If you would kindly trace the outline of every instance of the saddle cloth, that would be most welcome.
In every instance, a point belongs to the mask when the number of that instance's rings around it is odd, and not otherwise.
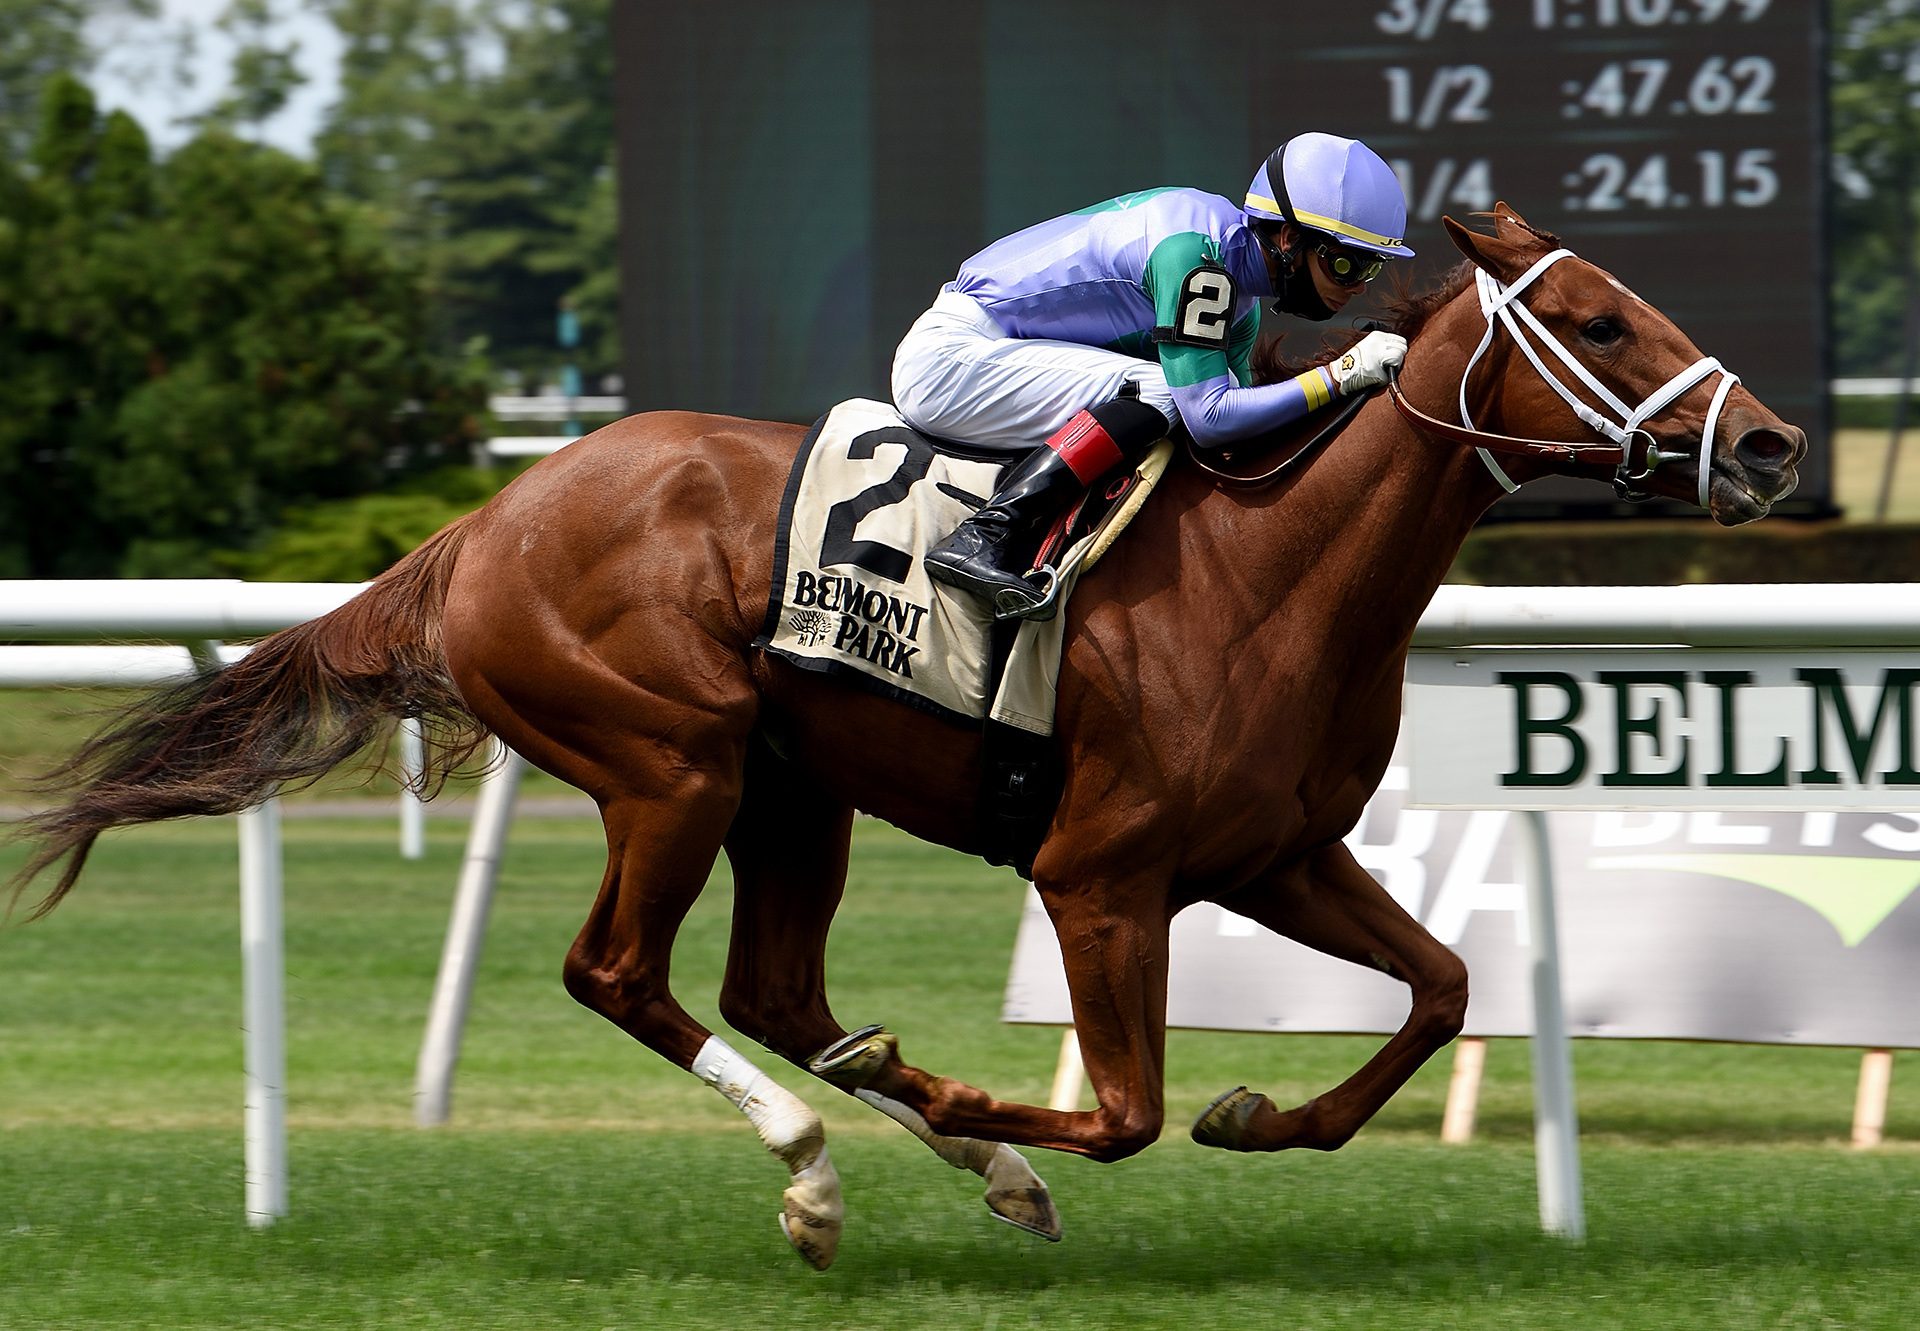
[[[1019,456],[974,454],[914,432],[889,404],[857,398],[837,405],[816,423],[799,450],[783,497],[767,617],[754,644],[805,669],[833,674],[949,720],[976,725],[986,718],[1037,735],[1051,734],[1065,617],[1020,622],[1004,673],[994,681],[991,610],[982,601],[929,579],[920,558],[993,494],[1002,471]],[[1100,532],[1078,540],[1057,562],[1063,604]]]

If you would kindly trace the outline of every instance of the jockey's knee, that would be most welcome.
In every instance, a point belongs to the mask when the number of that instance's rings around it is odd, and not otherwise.
[[[1172,428],[1172,419],[1169,414],[1136,396],[1123,394],[1109,401],[1098,404],[1088,409],[1088,413],[1098,421],[1128,461],[1136,461]]]

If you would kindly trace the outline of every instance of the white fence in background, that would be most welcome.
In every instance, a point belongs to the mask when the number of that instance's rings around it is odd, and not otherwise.
[[[559,395],[491,396],[488,409],[497,420],[561,422],[588,416],[620,416],[628,413],[628,399],[617,395],[586,396],[571,398]],[[570,434],[500,435],[474,445],[476,466],[500,460],[547,456],[575,441],[579,436]],[[1830,380],[1829,390],[1834,396],[1882,398],[1896,396],[1901,390],[1901,379],[1861,377]],[[1907,391],[1920,396],[1920,380],[1907,381]]]
[[[570,396],[550,394],[545,395],[494,395],[489,398],[489,411],[495,418],[549,421],[560,421],[583,415],[622,415],[627,413],[627,401],[622,395]]]
[[[1696,646],[1912,646],[1920,642],[1920,608],[1910,590],[1876,586],[1700,586],[1661,588],[1522,589],[1442,587],[1418,625],[1415,648],[1633,643],[1683,652]],[[1,648],[0,671],[12,663],[24,682],[47,683],[63,668],[83,682],[132,683],[185,669],[188,654],[201,665],[226,658],[221,639],[262,635],[331,610],[359,592],[359,585],[246,583],[220,582],[0,583],[0,641],[39,643],[148,638],[189,644],[188,649],[91,649],[116,655],[56,658],[59,647]],[[250,1222],[263,1225],[287,1211],[277,816],[270,804],[242,817],[244,974],[248,995],[247,1209]],[[417,1118],[423,1123],[444,1121],[468,1000],[521,768],[510,755],[483,790],[442,962],[416,1083]],[[1557,1233],[1578,1234],[1582,1228],[1571,1077],[1566,1059],[1550,866],[1542,849],[1533,878],[1537,1031],[1536,1098],[1544,1222]]]
[[[248,650],[222,644],[224,638],[261,636],[332,610],[362,590],[353,584],[247,584],[232,580],[159,582],[0,582],[0,641],[34,644],[0,646],[0,687],[148,687],[182,680],[196,670],[231,664]],[[239,816],[242,961],[245,1039],[245,1210],[250,1225],[263,1226],[288,1213],[281,836],[279,801],[270,799]],[[401,854],[418,859],[425,849],[421,801],[405,792],[400,799]],[[422,763],[418,726],[407,722],[402,729],[401,767],[411,777]],[[171,638],[177,645],[46,645],[52,641],[100,643],[127,638]],[[498,861],[497,847],[486,855],[489,867]]]
[[[626,398],[616,395],[568,397],[563,395],[539,395],[529,396],[495,395],[489,398],[489,411],[497,420],[562,422],[589,416],[621,416],[627,413]],[[502,435],[491,438],[475,446],[475,463],[481,465],[500,460],[546,456],[575,441],[580,436],[569,434]]]

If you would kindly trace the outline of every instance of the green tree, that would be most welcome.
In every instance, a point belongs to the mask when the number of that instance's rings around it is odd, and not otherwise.
[[[1916,234],[1916,191],[1920,189],[1920,5],[1913,0],[1835,0],[1832,12],[1831,144],[1835,174],[1832,237],[1834,306],[1845,314],[1833,322],[1838,367],[1847,374],[1912,374],[1908,348],[1920,343],[1920,273]]]
[[[586,332],[584,367],[591,373],[615,369],[612,71],[608,0],[328,0],[328,10],[343,37],[342,93],[316,148],[330,184],[374,207],[399,245],[422,264],[434,295],[441,345],[454,348],[481,338],[495,362],[540,375],[555,363],[554,320],[562,299],[571,298]]]
[[[0,402],[0,505],[0,571],[38,576],[181,575],[210,571],[208,550],[245,544],[267,530],[287,504],[364,493],[410,472],[465,455],[484,388],[428,354],[417,276],[391,258],[382,236],[361,216],[329,198],[311,165],[212,129],[157,164],[138,125],[122,114],[100,117],[86,88],[68,77],[48,84],[30,173],[0,174]]]
[[[151,16],[156,12],[156,0],[0,0],[0,149],[22,154],[32,142],[38,122],[38,107],[42,89],[56,74],[84,69],[92,57],[84,29],[89,19],[114,12]]]
[[[294,92],[306,81],[297,64],[298,41],[274,42],[274,33],[282,15],[276,0],[231,0],[215,25],[237,43],[229,73],[229,87],[224,97],[205,117],[206,122],[235,129],[260,126],[283,110]]]

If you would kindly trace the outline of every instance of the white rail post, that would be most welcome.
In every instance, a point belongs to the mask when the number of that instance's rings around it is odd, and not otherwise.
[[[1536,1089],[1536,1171],[1541,1223],[1544,1231],[1577,1241],[1584,1239],[1586,1230],[1578,1147],[1578,1132],[1570,1050],[1563,1005],[1551,848],[1545,813],[1531,810],[1523,815],[1532,862],[1527,878],[1535,1025],[1531,1043]]]
[[[279,800],[272,796],[238,816],[245,1087],[244,1118],[244,1208],[249,1226],[264,1228],[289,1212],[284,993],[283,862]],[[221,643],[196,639],[187,646],[197,669],[204,673],[221,669]]]
[[[400,797],[400,848],[403,858],[416,861],[424,856],[424,803],[417,792],[425,764],[423,731],[418,718],[405,718],[401,723],[399,731],[400,765],[404,782]]]
[[[272,797],[240,815],[240,903],[245,1026],[245,1208],[248,1224],[260,1228],[289,1213],[287,1144],[281,812],[278,799]]]
[[[417,1068],[414,1098],[416,1124],[423,1127],[443,1125],[450,1117],[451,1084],[484,937],[490,906],[525,760],[502,744],[496,749],[497,764],[482,783],[461,872]]]
[[[1863,1053],[1857,1089],[1856,1104],[1851,1136],[1851,1146],[1860,1149],[1869,1149],[1882,1145],[1890,1090],[1893,1057],[1891,1049],[1870,1049]]]
[[[1469,1143],[1473,1137],[1477,1115],[1477,1102],[1483,1076],[1486,1053],[1486,1039],[1462,1036],[1455,1041],[1454,1061],[1443,1116],[1441,1141],[1446,1144],[1460,1145]]]
[[[1052,1110],[1073,1111],[1078,1110],[1085,1082],[1084,1062],[1076,1027],[1068,1026],[1064,1031],[1048,1105]]]

